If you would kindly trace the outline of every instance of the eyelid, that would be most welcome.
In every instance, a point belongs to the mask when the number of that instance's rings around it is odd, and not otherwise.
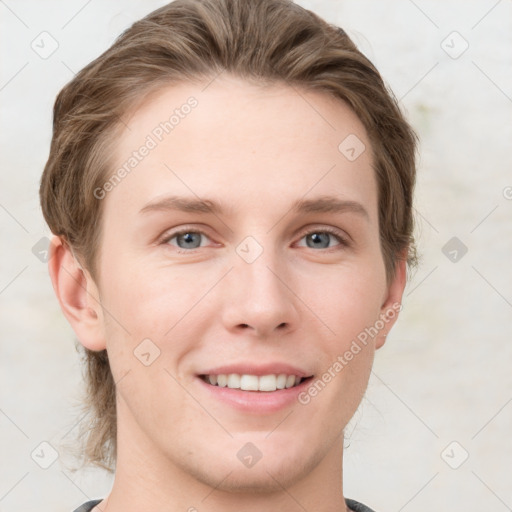
[[[332,227],[328,226],[312,226],[314,227],[305,228],[305,230],[300,232],[299,241],[303,239],[306,236],[313,233],[328,233],[336,237],[339,242],[339,246],[347,247],[351,247],[351,238],[348,234],[337,228]],[[334,249],[336,246],[323,249],[325,250]]]
[[[351,237],[340,229],[329,226],[319,226],[312,226],[302,229],[299,233],[297,242],[301,240],[306,236],[313,233],[328,233],[334,236],[338,239],[339,245],[323,249],[324,251],[338,247],[351,247]],[[173,246],[177,252],[186,253],[192,253],[206,246],[202,246],[192,249],[183,249],[175,245],[169,244],[169,241],[179,235],[192,232],[200,234],[212,241],[212,239],[205,230],[195,226],[189,226],[185,225],[174,230],[167,230],[162,236],[158,238],[158,244],[168,244]]]
[[[196,233],[200,234],[204,236],[210,240],[213,240],[204,229],[199,228],[195,226],[189,226],[185,225],[174,230],[166,230],[164,234],[160,236],[157,240],[157,245],[162,245],[169,244],[170,240],[182,234],[189,233]],[[192,249],[183,249],[179,247],[172,245],[177,251],[190,253],[196,250],[205,247],[200,247]]]

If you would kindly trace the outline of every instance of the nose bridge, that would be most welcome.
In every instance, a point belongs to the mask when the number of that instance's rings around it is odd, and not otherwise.
[[[284,326],[292,327],[296,322],[298,318],[294,296],[286,286],[286,276],[284,270],[284,262],[280,260],[278,253],[269,247],[258,246],[252,241],[247,239],[246,243],[242,242],[237,248],[234,263],[229,282],[227,313],[224,318],[231,327],[242,326],[247,326],[262,334]]]
[[[236,268],[242,278],[250,287],[253,299],[262,298],[268,300],[280,297],[284,294],[285,288],[276,269],[283,266],[277,262],[277,258],[269,248],[254,261],[250,263],[244,261],[237,263]]]

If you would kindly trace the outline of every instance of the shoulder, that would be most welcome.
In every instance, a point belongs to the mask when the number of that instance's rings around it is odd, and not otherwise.
[[[74,510],[74,512],[88,512],[92,511],[93,508],[103,500],[100,499],[96,500],[89,501],[81,505],[81,506]]]
[[[345,499],[346,503],[350,510],[354,512],[375,512],[365,505],[361,503],[351,499]],[[95,500],[87,502],[78,507],[74,512],[90,512],[98,504],[102,501],[100,498],[99,500]]]
[[[347,505],[351,511],[356,512],[374,512],[374,511],[365,505],[354,500],[350,499],[345,499]]]

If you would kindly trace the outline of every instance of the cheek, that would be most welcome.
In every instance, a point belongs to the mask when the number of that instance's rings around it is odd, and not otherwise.
[[[190,352],[201,348],[201,339],[211,326],[212,318],[218,317],[220,308],[214,302],[215,291],[208,293],[223,274],[224,269],[199,269],[180,265],[146,265],[140,261],[119,258],[108,265],[110,272],[101,298],[105,309],[105,331],[112,370],[116,381],[130,370],[132,380],[139,377],[139,372],[146,372],[140,378],[149,383],[156,383],[156,376],[148,380],[147,375],[149,371],[168,369],[172,373],[177,375],[181,370],[180,363]],[[138,357],[156,360],[147,369]],[[162,378],[168,383],[170,377],[165,373]]]
[[[355,337],[363,330],[372,325],[378,318],[385,289],[385,279],[384,272],[369,266],[359,269],[350,267],[333,270],[330,275],[320,281],[323,286],[314,286],[314,282],[304,285],[303,296],[310,298],[307,306],[322,320],[336,340],[336,345],[341,349],[345,343]]]
[[[120,259],[108,266],[110,271],[102,297],[105,313],[105,328],[109,358],[114,380],[122,382],[118,389],[123,401],[134,413],[139,409],[144,410],[153,423],[157,424],[163,412],[153,408],[151,397],[155,395],[155,389],[159,389],[159,399],[173,405],[173,409],[182,409],[186,397],[172,376],[179,378],[180,362],[196,345],[200,332],[205,330],[205,321],[201,316],[201,298],[208,289],[203,280],[194,278],[193,274],[182,267],[170,268],[160,268]]]
[[[374,358],[375,348],[374,338],[369,334],[371,328],[379,318],[382,290],[379,285],[373,285],[367,274],[349,273],[332,280],[322,293],[316,292],[313,298],[317,306],[318,315],[331,332],[318,339],[322,361],[320,365],[321,370],[308,390],[302,395],[300,403],[310,407],[313,415],[326,418],[325,425],[317,427],[329,429],[334,437],[346,425],[357,409],[366,390]]]
[[[162,340],[179,323],[193,311],[208,288],[205,281],[182,266],[168,267],[145,265],[143,261],[129,261],[120,257],[116,262],[112,262],[107,270],[107,286],[102,297],[102,302],[108,310],[134,338],[154,336]]]
[[[379,319],[381,303],[385,288],[385,271],[374,264],[359,268],[345,268],[331,274],[330,278],[322,281],[326,284],[320,289],[310,286],[309,295],[311,302],[310,306],[328,329],[327,335],[318,339],[321,344],[322,370],[317,388],[323,397],[317,404],[321,403],[337,417],[335,424],[345,424],[358,406],[366,388],[373,362],[375,346],[372,328]]]

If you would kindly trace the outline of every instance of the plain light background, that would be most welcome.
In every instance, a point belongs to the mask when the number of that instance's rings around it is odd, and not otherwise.
[[[366,397],[347,430],[344,470],[344,494],[383,512],[512,510],[512,275],[511,266],[512,244],[512,5],[509,0],[455,1],[414,0],[352,1],[297,1],[346,31],[376,66],[392,89],[421,139],[416,208],[417,234],[422,262],[406,289],[402,314],[384,347],[378,353]],[[67,1],[0,0],[1,47],[0,102],[1,151],[0,216],[2,243],[0,278],[1,381],[0,418],[2,464],[0,472],[0,511],[69,512],[88,499],[105,497],[113,479],[97,469],[74,474],[65,468],[67,457],[62,447],[76,429],[81,370],[74,334],[61,313],[45,265],[36,255],[42,237],[50,235],[39,208],[38,186],[51,141],[51,109],[57,92],[76,72],[106,49],[126,26],[166,2],[158,1],[71,0]],[[54,448],[61,455],[47,470],[40,467],[51,462]]]

